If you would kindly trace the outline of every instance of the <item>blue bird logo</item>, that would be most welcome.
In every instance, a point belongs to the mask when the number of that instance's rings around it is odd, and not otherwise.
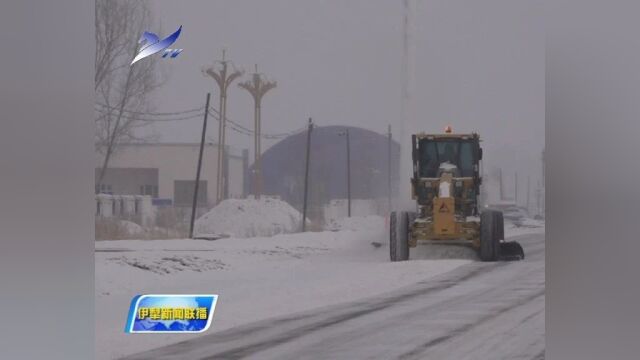
[[[132,65],[142,59],[159,52],[165,49],[165,51],[162,57],[167,57],[167,55],[171,54],[171,58],[176,58],[181,51],[182,53],[182,49],[168,49],[177,39],[181,33],[182,25],[176,31],[162,40],[154,33],[148,32],[144,32],[139,41],[142,45],[138,53],[130,64]]]

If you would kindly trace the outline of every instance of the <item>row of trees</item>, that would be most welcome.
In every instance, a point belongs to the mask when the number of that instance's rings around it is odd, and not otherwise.
[[[137,52],[139,46],[138,42],[143,32],[153,28],[153,20],[148,0],[96,0],[95,9],[95,96],[96,106],[107,105],[95,114],[95,141],[96,151],[104,157],[97,183],[101,184],[106,169],[118,143],[137,140],[141,140],[138,129],[147,125],[126,114],[132,111],[150,111],[149,94],[164,83],[165,76],[158,67],[158,57],[151,57],[130,65]]]

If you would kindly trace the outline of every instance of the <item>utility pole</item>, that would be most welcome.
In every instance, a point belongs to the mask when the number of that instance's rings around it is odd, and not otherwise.
[[[262,97],[270,90],[276,87],[277,83],[274,81],[267,81],[258,73],[257,64],[251,81],[239,83],[239,87],[247,90],[252,96],[254,100],[254,124],[255,128],[254,135],[255,148],[254,159],[254,174],[253,189],[255,198],[259,199],[262,191],[261,151],[261,105]]]
[[[499,187],[500,201],[503,201],[504,199],[503,183],[502,170],[503,169],[499,168]]]
[[[192,207],[192,212],[190,222],[190,227],[189,238],[193,238],[194,225],[196,213],[200,177],[204,146],[206,133],[207,121],[209,109],[210,97],[210,93],[207,93],[206,97],[206,101],[202,133],[197,167],[195,184],[194,185],[194,191]]]
[[[391,170],[392,140],[391,126],[389,123],[388,128],[388,147],[387,156],[388,154],[387,165],[388,169],[387,174],[387,179],[388,185],[387,183],[388,208],[388,212],[390,215],[392,209],[391,196],[392,191],[391,190]]]
[[[514,181],[515,181],[514,194],[514,200],[516,207],[518,204],[518,174],[519,173],[515,172],[515,176]]]
[[[542,190],[540,181],[539,180],[536,192],[536,203],[537,213],[538,215],[542,215],[541,200],[541,198]]]
[[[543,148],[541,157],[542,169],[542,176],[540,189],[541,195],[540,193],[541,201],[540,199],[541,204],[541,208],[540,213],[543,217],[545,213],[546,204],[545,199],[546,194],[545,189],[545,173],[546,169],[545,158],[545,148]]]
[[[416,8],[414,0],[403,0],[402,36],[401,81],[401,87],[400,120],[398,128],[395,130],[396,136],[401,144],[408,142],[410,135],[411,125],[416,117],[413,108],[415,85],[415,33],[414,24]],[[403,185],[409,183],[408,181],[411,176],[413,165],[411,161],[411,155],[410,146],[400,146],[399,171],[399,183]],[[408,191],[399,191],[396,195],[400,201],[396,201],[395,206],[410,201],[410,196]]]
[[[527,178],[527,185],[526,202],[526,206],[527,212],[529,215],[530,210],[529,205],[530,207],[530,175],[528,175]]]
[[[339,136],[343,136],[343,134],[346,138],[347,163],[347,189],[348,209],[348,217],[351,217],[351,179],[350,156],[350,143],[349,130],[348,128],[343,132],[339,133]]]
[[[204,70],[205,73],[215,79],[220,91],[219,112],[218,152],[217,165],[216,200],[216,204],[224,199],[224,170],[223,163],[226,151],[226,109],[227,91],[230,84],[237,78],[241,76],[243,72],[235,69],[228,73],[228,69],[229,61],[225,59],[225,50],[223,50],[222,60],[218,62],[222,67],[216,70],[215,65]]]
[[[542,169],[542,185],[544,188],[545,170],[545,148],[544,150],[543,148],[541,157]]]
[[[313,128],[312,118],[309,118],[307,136],[306,157],[305,166],[304,189],[303,201],[302,232],[306,232],[306,220],[307,210],[308,188],[309,162],[310,160],[310,147],[311,135]]]

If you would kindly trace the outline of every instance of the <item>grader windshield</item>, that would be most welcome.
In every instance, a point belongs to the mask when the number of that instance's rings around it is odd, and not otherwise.
[[[477,169],[476,163],[478,143],[476,139],[472,138],[468,139],[458,138],[440,138],[432,139],[424,138],[419,140],[419,165],[419,176],[423,178],[433,178],[438,177],[438,170],[442,164],[448,163],[457,167],[460,177],[475,177]]]

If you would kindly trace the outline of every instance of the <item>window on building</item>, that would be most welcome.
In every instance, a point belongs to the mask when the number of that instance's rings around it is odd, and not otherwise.
[[[140,195],[148,195],[154,198],[158,198],[158,186],[156,185],[140,185],[140,192],[139,190]]]
[[[195,188],[195,181],[191,180],[175,180],[174,183],[174,204],[177,206],[191,206],[193,201],[193,197]],[[207,205],[207,181],[202,179],[199,183],[198,190],[197,205],[203,207]]]
[[[106,194],[113,194],[112,190],[112,186],[107,184],[98,184],[100,185],[96,185],[95,190],[96,188],[96,193],[101,194],[99,193]]]

